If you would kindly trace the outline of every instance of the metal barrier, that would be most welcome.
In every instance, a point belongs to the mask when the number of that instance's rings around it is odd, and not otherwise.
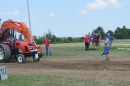
[[[114,42],[130,42],[130,39],[116,39],[114,40],[112,41]]]

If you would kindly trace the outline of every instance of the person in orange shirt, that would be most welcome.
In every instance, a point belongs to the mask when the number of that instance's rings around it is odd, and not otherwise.
[[[89,50],[89,39],[88,35],[85,35],[84,39],[85,47],[86,50]]]

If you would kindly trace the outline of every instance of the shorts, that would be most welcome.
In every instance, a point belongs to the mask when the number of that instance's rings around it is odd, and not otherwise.
[[[109,54],[110,47],[104,47],[104,53],[102,54],[107,55]]]

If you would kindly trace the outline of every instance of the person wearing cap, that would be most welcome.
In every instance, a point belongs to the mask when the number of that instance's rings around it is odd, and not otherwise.
[[[89,38],[87,34],[86,34],[84,38],[85,48],[87,50],[89,50]]]

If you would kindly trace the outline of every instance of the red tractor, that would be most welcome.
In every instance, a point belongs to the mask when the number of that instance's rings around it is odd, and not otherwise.
[[[29,57],[33,57],[34,62],[35,61],[39,61],[42,56],[42,53],[39,46],[37,46],[33,38],[33,42],[31,44],[30,33],[30,32],[28,28],[25,23],[21,22],[17,22],[12,20],[8,20],[8,21],[3,22],[0,28],[0,62],[7,62],[11,60],[11,59],[15,59],[20,63],[24,63],[26,58]],[[24,36],[25,39],[24,40],[22,39],[16,39],[12,44],[10,40],[9,42],[8,40],[10,36],[14,38],[16,38],[16,32],[19,33],[20,33],[20,34],[19,38],[23,36]]]

